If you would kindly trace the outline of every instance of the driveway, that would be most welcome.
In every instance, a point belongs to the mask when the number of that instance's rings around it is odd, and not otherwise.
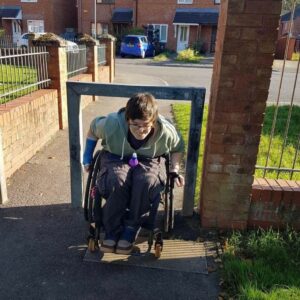
[[[126,83],[129,81],[133,83],[139,84],[179,86],[197,86],[206,88],[206,102],[208,101],[210,93],[210,89],[213,67],[213,58],[209,58],[205,60],[200,64],[188,64],[172,62],[154,62],[152,58],[141,59],[137,58],[116,58],[116,77],[115,82],[120,83]],[[280,92],[280,104],[290,104],[295,80],[297,64],[296,62],[287,62],[286,64]],[[282,61],[276,61],[274,62],[268,100],[269,105],[276,102],[278,97],[282,66]],[[294,102],[298,105],[300,105],[300,87],[296,85],[295,97]]]

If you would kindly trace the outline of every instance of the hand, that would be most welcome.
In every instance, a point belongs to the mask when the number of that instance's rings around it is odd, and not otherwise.
[[[174,184],[175,182],[178,187],[183,187],[185,184],[185,180],[183,176],[179,174],[178,175],[178,170],[170,170],[169,175],[170,173],[171,179],[172,180],[174,180]]]
[[[183,187],[185,184],[185,180],[183,176],[179,174],[177,178],[175,178],[175,182],[178,187]]]
[[[91,167],[91,165],[90,164],[86,164],[83,166],[85,171],[88,172],[90,171]]]

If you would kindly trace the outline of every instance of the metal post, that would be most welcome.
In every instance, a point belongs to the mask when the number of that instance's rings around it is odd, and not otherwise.
[[[69,139],[70,161],[71,185],[71,201],[73,207],[82,207],[83,189],[83,175],[81,163],[81,159],[82,135],[82,115],[80,107],[80,95],[75,92],[72,88],[68,88],[67,91],[68,118],[69,126]]]
[[[200,145],[201,129],[203,114],[204,102],[205,96],[205,92],[197,91],[199,92],[194,92],[191,101],[192,101],[191,108],[190,125],[188,146],[186,168],[185,179],[186,183],[184,187],[184,192],[182,212],[182,216],[192,216],[194,207],[195,190],[197,174],[199,151]]]

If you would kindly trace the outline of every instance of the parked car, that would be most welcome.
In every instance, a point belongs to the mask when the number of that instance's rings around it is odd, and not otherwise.
[[[41,36],[47,34],[45,33],[23,33],[20,38],[20,39],[17,40],[17,47],[26,48],[28,48],[28,44],[29,36],[30,35],[34,34],[34,38],[36,39]],[[77,44],[71,41],[69,41],[65,40],[66,44],[66,50],[69,52],[77,53],[79,52],[79,48]]]
[[[30,35],[34,34],[35,38],[37,38],[42,35],[46,33],[23,33],[19,39],[17,39],[17,47],[26,48],[28,48],[28,44],[29,38]]]
[[[120,53],[121,57],[125,57],[126,55],[130,55],[139,57],[144,58],[147,56],[155,56],[155,49],[152,43],[150,43],[145,35],[127,35],[122,39]]]

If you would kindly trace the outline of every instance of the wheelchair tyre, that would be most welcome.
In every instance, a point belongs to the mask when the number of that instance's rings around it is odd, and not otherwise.
[[[94,157],[93,161],[91,165],[91,169],[88,176],[87,181],[85,193],[84,204],[84,212],[85,220],[91,223],[93,222],[93,200],[91,196],[91,190],[95,185],[98,169],[100,162],[100,155],[101,151],[97,151]]]

